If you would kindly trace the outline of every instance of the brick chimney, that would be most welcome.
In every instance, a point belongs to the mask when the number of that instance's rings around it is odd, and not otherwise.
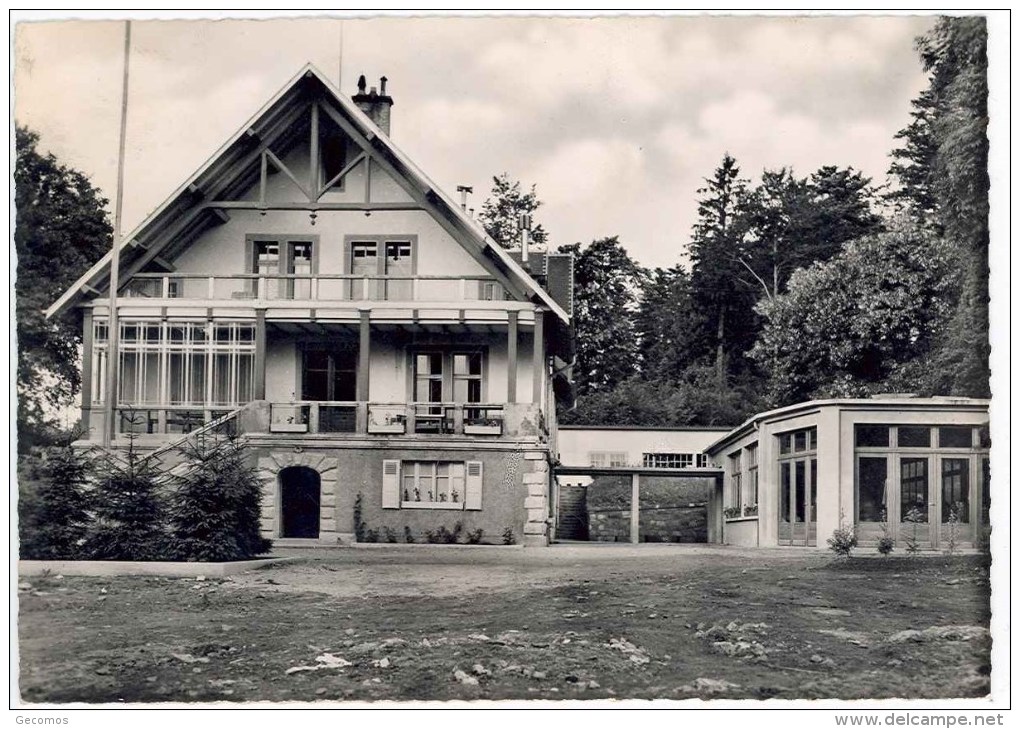
[[[375,86],[366,93],[366,81],[365,76],[361,75],[358,80],[358,93],[351,98],[355,104],[388,136],[390,132],[390,126],[391,108],[394,102],[391,96],[387,95],[386,91],[387,77],[381,77],[378,92]]]

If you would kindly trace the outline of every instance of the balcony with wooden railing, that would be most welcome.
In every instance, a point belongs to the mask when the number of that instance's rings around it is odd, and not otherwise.
[[[492,276],[315,274],[244,274],[216,275],[174,272],[166,274],[156,273],[138,273],[122,289],[121,296],[128,298],[178,300],[210,302],[253,302],[308,301],[325,303],[387,301],[427,302],[463,302],[502,301],[506,299],[504,287]]]
[[[282,402],[254,401],[245,406],[244,433],[283,437],[376,436],[410,436],[427,438],[433,436],[475,437],[486,439],[547,435],[538,406],[528,403],[472,403],[432,402],[384,403],[345,401],[300,401]],[[231,412],[229,408],[206,408],[190,406],[118,407],[119,433],[156,441],[171,436],[186,435]]]

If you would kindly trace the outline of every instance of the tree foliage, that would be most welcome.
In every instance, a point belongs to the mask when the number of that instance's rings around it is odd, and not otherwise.
[[[609,390],[636,373],[638,366],[638,340],[634,317],[638,294],[644,278],[644,271],[628,254],[616,236],[597,240],[583,247],[579,244],[559,247],[560,253],[574,253],[574,323],[576,342],[575,382],[579,396]]]
[[[109,450],[96,459],[97,470],[95,488],[90,494],[90,509],[93,514],[83,552],[91,559],[146,561],[166,559],[169,551],[165,520],[164,476],[152,459],[141,456],[132,439],[125,451]]]
[[[26,467],[19,470],[19,520],[20,556],[25,559],[79,559],[88,524],[87,495],[92,464],[88,455],[74,450],[68,444],[47,449],[38,457],[23,457],[22,462]]]
[[[240,444],[234,439],[223,440],[207,435],[184,445],[184,462],[169,500],[169,530],[175,558],[190,561],[224,561],[248,559],[269,550],[269,543],[260,535],[260,510],[261,486],[254,469],[247,460]]]
[[[109,250],[112,233],[104,208],[107,201],[84,174],[62,164],[51,154],[38,151],[39,136],[20,125],[16,130],[16,160],[14,173],[16,217],[14,238],[18,262],[15,286],[18,346],[18,411],[19,449],[24,450],[35,442],[47,439],[46,434],[53,424],[52,409],[67,406],[80,389],[81,377],[78,352],[81,342],[81,317],[69,316],[53,321],[46,321],[43,311],[90,266]]]
[[[761,303],[759,310],[767,321],[751,354],[769,375],[769,397],[771,405],[780,406],[818,397],[856,397],[887,388],[887,382],[928,349],[949,318],[956,275],[951,250],[939,236],[903,221],[888,232],[851,242],[836,258],[793,273],[787,293]]]
[[[542,204],[538,198],[534,184],[527,192],[522,191],[521,181],[511,180],[507,172],[493,178],[493,186],[479,213],[479,219],[490,238],[506,249],[515,249],[521,246],[521,214],[533,215]],[[530,243],[541,248],[547,244],[547,235],[542,225],[533,220],[529,236]]]

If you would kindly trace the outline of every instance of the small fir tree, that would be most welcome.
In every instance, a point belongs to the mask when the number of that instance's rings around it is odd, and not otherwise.
[[[271,544],[260,535],[261,486],[254,468],[250,465],[237,441],[231,438],[224,439],[206,435],[183,445],[184,466],[181,474],[175,477],[175,487],[170,498],[169,519],[174,558],[190,561],[227,561],[249,559],[268,550]]]
[[[164,522],[164,507],[161,490],[162,475],[152,460],[140,455],[131,437],[126,451],[107,450],[96,459],[97,469],[96,487],[89,498],[93,518],[83,549],[84,555],[91,559],[149,561],[169,558],[169,552]]]
[[[87,532],[88,514],[86,499],[92,466],[88,453],[76,451],[69,446],[48,448],[31,474],[22,474],[35,482],[34,494],[21,504],[19,529],[21,557],[27,559],[78,559]]]

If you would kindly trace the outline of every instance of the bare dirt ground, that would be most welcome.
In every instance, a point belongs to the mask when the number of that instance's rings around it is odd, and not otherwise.
[[[989,589],[986,557],[858,558],[839,563],[823,553],[682,546],[604,546],[536,549],[398,547],[286,552],[304,560],[224,579],[42,577],[23,580],[19,587],[20,689],[25,702],[331,701],[495,699],[972,697],[986,695],[989,684]]]

